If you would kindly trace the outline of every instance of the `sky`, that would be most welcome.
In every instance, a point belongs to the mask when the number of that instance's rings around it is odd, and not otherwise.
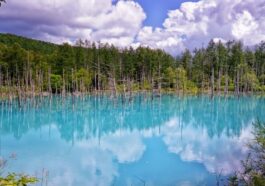
[[[167,16],[168,11],[170,10],[174,10],[180,7],[183,2],[185,2],[185,0],[136,0],[142,7],[144,10],[147,16],[144,22],[145,27],[146,26],[161,27],[163,26],[163,23]],[[191,2],[196,2],[199,0],[194,0],[192,1],[188,1]]]
[[[50,0],[8,0],[0,9],[0,33],[11,33],[56,43],[68,42],[73,44],[78,39],[86,39],[92,41],[113,44],[118,47],[131,47],[145,46],[162,49],[175,56],[187,48],[191,50],[206,44],[212,39],[216,41],[241,40],[245,45],[252,46],[257,44],[265,39],[265,0],[156,0]]]

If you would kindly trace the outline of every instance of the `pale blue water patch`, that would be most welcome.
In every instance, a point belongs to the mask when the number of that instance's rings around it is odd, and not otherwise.
[[[216,97],[212,100],[206,96],[194,97],[181,97],[164,95],[151,101],[151,97],[137,96],[130,102],[123,103],[121,99],[114,102],[106,97],[88,97],[74,100],[70,97],[66,99],[56,97],[51,100],[47,99],[42,102],[37,100],[34,107],[30,103],[22,109],[13,103],[13,106],[1,103],[0,120],[1,133],[0,142],[0,156],[7,158],[12,154],[16,154],[16,160],[9,160],[8,171],[23,172],[43,177],[43,183],[36,184],[57,186],[115,185],[121,186],[128,185],[216,185],[216,174],[222,173],[224,179],[236,170],[240,169],[241,165],[240,160],[244,159],[248,153],[246,145],[252,137],[252,122],[258,118],[265,122],[265,99],[261,97],[244,97],[240,98],[228,97]]]

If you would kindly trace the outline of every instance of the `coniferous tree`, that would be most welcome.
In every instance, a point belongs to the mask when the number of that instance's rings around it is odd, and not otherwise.
[[[116,94],[119,91],[125,92],[135,90],[159,90],[160,93],[162,89],[168,90],[181,91],[193,91],[198,89],[203,92],[210,91],[213,96],[216,91],[219,95],[223,90],[226,95],[230,91],[233,91],[237,94],[265,90],[265,44],[262,42],[254,48],[245,48],[242,43],[234,41],[230,41],[226,43],[210,41],[207,47],[195,49],[192,54],[188,49],[175,58],[162,50],[145,47],[120,49],[112,45],[99,43],[91,43],[87,41],[78,40],[74,46],[67,44],[58,45],[15,36],[8,34],[0,34],[0,86],[15,87],[19,90],[43,92],[69,92],[109,90]]]

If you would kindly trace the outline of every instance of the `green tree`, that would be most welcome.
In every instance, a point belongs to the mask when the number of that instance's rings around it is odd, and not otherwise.
[[[187,48],[183,54],[182,53],[182,58],[181,60],[183,68],[186,69],[188,77],[191,78],[192,61],[192,57],[191,53]]]
[[[257,186],[261,186],[265,185],[265,123],[260,123],[262,122],[258,121],[254,124],[254,138],[249,145],[250,151],[250,152],[247,158],[242,162],[243,166],[243,171],[240,171],[234,176],[230,179],[230,185],[236,186],[238,185]]]
[[[244,74],[242,77],[242,82],[244,89],[245,92],[250,90],[251,91],[252,91],[258,88],[259,83],[258,79],[256,75],[253,71],[249,70],[251,71],[249,71],[245,73]]]
[[[210,81],[211,93],[212,97],[214,95],[215,87],[215,82],[216,70],[219,62],[218,62],[217,47],[216,43],[212,40],[211,40],[208,45],[207,49],[206,50],[206,55],[208,70],[209,70],[208,72]]]
[[[195,83],[197,87],[201,88],[203,90],[205,86],[206,82],[205,81],[205,77],[207,77],[207,72],[204,70],[206,70],[205,66],[206,58],[205,49],[195,49],[194,54],[193,60],[192,75],[192,81]]]
[[[51,74],[50,77],[51,81],[51,85],[52,91],[56,93],[60,92],[61,88],[62,88],[63,82],[61,75]]]
[[[63,75],[64,70],[67,74],[70,74],[73,68],[75,68],[74,52],[72,47],[69,44],[65,43],[63,45],[59,47],[55,54],[53,55],[51,63],[52,63],[52,73],[59,75]]]
[[[68,44],[58,45],[8,34],[0,34],[0,85],[10,87],[15,87],[21,89],[42,91],[54,91],[55,87],[51,88],[51,74],[60,76],[63,83],[63,91],[95,90],[110,89],[113,87],[122,87],[123,91],[132,87],[147,89],[177,88],[182,90],[199,88],[204,91],[211,89],[213,95],[217,90],[218,94],[223,89],[226,94],[229,90],[237,93],[246,92],[253,90],[265,90],[265,42],[261,42],[254,50],[245,48],[241,42],[234,41],[230,41],[226,43],[210,41],[207,48],[199,48],[194,50],[192,54],[189,50],[185,50],[182,54],[174,58],[162,50],[145,47],[120,49],[112,45],[99,43],[91,43],[88,41],[77,40],[75,47]],[[174,71],[177,78],[172,78],[174,75]],[[61,86],[57,86],[58,91]]]
[[[91,72],[83,68],[79,69],[74,75],[74,80],[75,78],[78,82],[79,86],[82,91],[84,91],[90,87],[92,82],[92,77],[93,77]]]
[[[14,173],[10,173],[5,177],[0,177],[0,185],[5,186],[25,186],[39,182],[38,181],[38,179],[34,177],[32,177],[25,175],[22,174],[20,175]]]
[[[175,88],[176,84],[176,72],[172,67],[168,67],[165,71],[164,76],[165,82],[166,82],[168,87],[173,88]]]
[[[187,74],[186,70],[182,67],[180,67],[176,69],[176,86],[177,90],[182,90],[184,92],[186,90],[187,82]]]

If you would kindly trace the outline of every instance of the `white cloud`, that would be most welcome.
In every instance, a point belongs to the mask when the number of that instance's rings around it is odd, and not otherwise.
[[[194,130],[192,124],[185,127],[181,127],[181,124],[177,121],[181,121],[179,119],[173,118],[166,123],[161,130],[165,144],[167,145],[169,151],[173,153],[178,154],[183,161],[192,162],[197,162],[202,163],[209,172],[214,173],[221,173],[224,175],[234,174],[234,171],[241,170],[242,167],[241,160],[245,159],[248,153],[248,149],[246,145],[253,138],[252,129],[251,127],[246,128],[241,132],[240,136],[229,137],[225,134],[220,135],[222,136],[209,137],[206,130],[202,129],[198,129]]]
[[[163,49],[170,53],[174,53],[179,52],[185,49],[180,34],[172,32],[168,32],[160,28],[153,29],[152,27],[143,27],[141,31],[140,31],[137,39],[138,39],[140,45],[146,46],[150,46],[152,48],[158,48]]]
[[[1,9],[0,15],[1,27],[0,31],[11,32],[46,40],[60,43],[63,41],[74,41],[79,38],[112,43],[119,46],[127,46],[131,44],[139,31],[146,16],[139,4],[133,1],[125,1],[121,0],[113,4],[113,0],[79,0],[75,1],[67,0],[24,0],[26,1],[9,0],[5,7]]]
[[[161,28],[148,27],[143,25],[146,15],[141,6],[133,0],[79,0],[75,1],[67,0],[26,0],[22,1],[14,0],[10,0],[2,7],[0,12],[1,32],[9,32],[60,43],[64,41],[72,42],[79,38],[95,41],[108,42],[122,47],[131,46],[136,47],[140,45],[163,49],[172,54],[178,54],[186,48],[192,49],[206,44],[212,39],[224,41],[236,39],[241,40],[247,45],[254,45],[265,39],[265,0],[201,0],[197,2],[186,2],[181,4],[180,8],[174,10],[170,10]]]
[[[126,163],[135,162],[141,158],[146,148],[142,141],[142,138],[139,132],[134,131],[134,132],[123,130],[121,131],[117,131],[110,136],[104,136],[102,139],[103,142],[101,146],[102,149],[109,150],[115,156],[119,163]]]
[[[222,41],[235,39],[243,41],[246,45],[254,45],[265,39],[265,0],[259,0],[255,1],[251,0],[202,0],[198,2],[186,2],[181,5],[179,9],[169,11],[168,16],[165,20],[162,28],[155,28],[145,27],[139,32],[138,41],[140,43],[149,45],[155,48],[163,48],[173,54],[179,53],[184,48],[192,49],[196,47],[200,47],[204,44],[208,44],[209,40],[215,38]]]
[[[15,147],[18,161],[11,165],[11,171],[20,172],[22,166],[25,173],[34,175],[34,173],[39,177],[41,177],[43,169],[49,171],[48,184],[54,186],[89,185],[93,186],[97,185],[99,186],[112,185],[115,178],[119,176],[118,163],[131,163],[135,162],[141,158],[146,148],[142,140],[142,136],[136,131],[118,130],[113,133],[107,134],[103,133],[100,139],[96,137],[92,137],[88,140],[74,141],[72,145],[60,139],[61,137],[57,130],[56,124],[51,124],[50,127],[43,127],[41,131],[41,135],[32,130],[18,143],[14,141],[13,137],[5,137],[6,143],[11,144],[11,145],[4,148],[3,154],[10,154],[10,148]],[[44,146],[49,148],[49,153],[45,150]],[[25,148],[29,143],[31,144],[30,148]]]

